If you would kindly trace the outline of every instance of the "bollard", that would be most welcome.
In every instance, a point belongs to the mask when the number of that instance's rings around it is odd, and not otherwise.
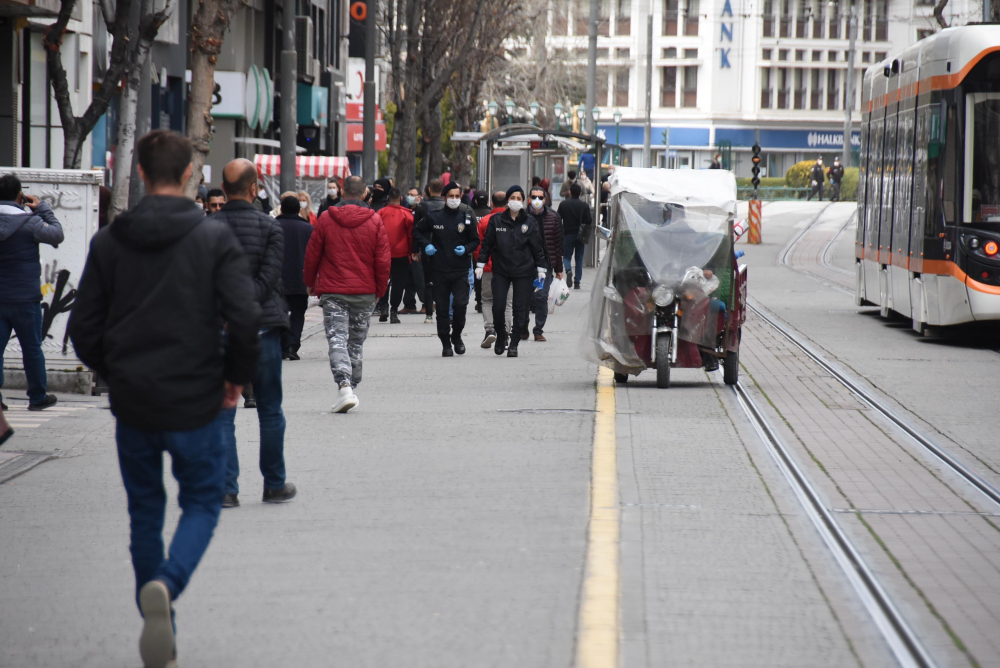
[[[761,237],[761,200],[754,199],[749,201],[749,227],[748,244],[760,244],[762,240]]]

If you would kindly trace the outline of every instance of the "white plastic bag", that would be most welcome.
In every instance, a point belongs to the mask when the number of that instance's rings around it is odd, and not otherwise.
[[[556,307],[564,304],[570,295],[570,290],[567,284],[563,279],[557,278],[553,278],[550,286],[548,298],[548,313],[551,314],[555,312]]]

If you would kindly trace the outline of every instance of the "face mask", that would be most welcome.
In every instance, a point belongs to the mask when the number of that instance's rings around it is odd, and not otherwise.
[[[542,210],[544,203],[544,199],[534,198],[531,201],[532,208],[536,210]]]
[[[446,205],[451,209],[457,209],[461,203],[461,199],[446,199]]]
[[[523,207],[523,202],[514,200],[508,202],[508,207],[514,214],[518,213]]]
[[[300,209],[305,209],[308,207],[308,203],[307,202],[303,200],[299,200],[300,205]]]
[[[204,210],[204,207],[205,208],[203,204],[199,202],[195,202],[196,206],[197,206],[201,209]]]
[[[329,190],[328,188],[328,196],[335,199],[338,195],[338,190],[334,188],[330,188]]]
[[[415,203],[415,196],[409,195],[406,197],[406,201],[409,206],[413,206]]]

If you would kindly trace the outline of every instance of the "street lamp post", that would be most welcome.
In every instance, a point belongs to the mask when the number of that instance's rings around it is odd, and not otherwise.
[[[498,125],[497,118],[496,118],[499,107],[498,103],[495,100],[490,102],[487,106],[489,110],[491,117],[491,123],[490,125],[491,129],[495,129]]]
[[[556,119],[557,127],[557,132],[561,131],[560,122],[562,118],[563,112],[563,105],[557,102],[553,107],[553,111]]]
[[[580,132],[583,133],[584,131],[584,120],[586,113],[586,108],[582,105],[578,105],[576,111],[577,116],[579,120],[580,126]]]
[[[619,145],[620,137],[620,123],[623,115],[619,109],[615,109],[613,116],[616,131],[615,138],[615,165],[620,167],[620,149]]]
[[[509,99],[505,103],[505,109],[507,113],[507,125],[511,125],[511,121],[515,106],[514,102]]]
[[[529,106],[529,108],[532,118],[537,126],[537,120],[541,107],[537,101],[533,101]]]

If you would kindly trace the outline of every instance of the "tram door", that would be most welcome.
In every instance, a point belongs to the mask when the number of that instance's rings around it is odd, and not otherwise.
[[[530,152],[522,150],[495,150],[493,153],[492,166],[491,191],[505,191],[511,186],[516,184],[523,186],[530,184],[529,169],[529,162]]]

